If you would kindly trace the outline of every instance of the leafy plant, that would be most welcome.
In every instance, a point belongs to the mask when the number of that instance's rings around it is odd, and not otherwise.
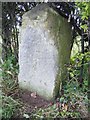
[[[0,99],[2,99],[2,117],[3,119],[7,119],[7,120],[11,118],[14,114],[15,112],[19,110],[20,104],[11,97],[10,96],[8,97],[4,95],[2,95]]]
[[[78,53],[73,57],[71,59],[71,64],[68,68],[68,70],[70,74],[71,80],[78,81],[78,79],[80,75],[81,70],[81,66],[83,65],[83,77],[82,75],[83,79],[83,83],[82,84],[83,86],[81,90],[84,92],[87,92],[88,90],[88,69],[90,58],[90,52],[86,52],[85,54],[79,53]],[[84,64],[82,64],[82,60],[83,58],[84,60]]]
[[[16,65],[15,60],[15,59],[13,55],[10,57],[9,57],[5,60],[4,61],[2,64],[2,76],[3,80],[2,81],[2,85],[3,89],[2,89],[4,93],[8,94],[7,95],[11,93],[12,92],[13,94],[13,91],[17,89],[17,84],[18,86],[17,82],[18,68],[18,62]]]
[[[88,18],[90,14],[90,2],[76,2],[76,4],[79,8],[80,10],[80,14],[83,20],[88,19]]]

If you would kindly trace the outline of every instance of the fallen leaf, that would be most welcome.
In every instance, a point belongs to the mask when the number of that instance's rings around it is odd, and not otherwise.
[[[62,105],[62,109],[66,110],[67,112],[68,108],[68,105],[67,105],[63,103]]]
[[[35,109],[37,109],[37,106],[35,106]]]
[[[67,112],[68,109],[68,105],[65,105],[64,108]]]
[[[34,93],[31,93],[31,97],[36,98],[37,95],[36,92],[32,92]]]

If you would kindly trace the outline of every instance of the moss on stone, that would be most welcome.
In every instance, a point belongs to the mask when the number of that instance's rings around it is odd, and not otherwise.
[[[66,64],[70,63],[69,62],[70,57],[71,47],[70,47],[72,43],[72,38],[71,27],[69,23],[68,24],[67,20],[51,9],[48,9],[48,14],[46,23],[46,27],[51,31],[51,37],[54,37],[54,41],[56,46],[58,50],[58,64],[59,68],[55,82],[55,86],[53,95],[55,99],[57,97],[61,89],[62,82],[64,83],[65,80],[67,80],[67,69],[65,65]]]

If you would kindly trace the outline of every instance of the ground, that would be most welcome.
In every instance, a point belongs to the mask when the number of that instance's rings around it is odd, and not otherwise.
[[[38,95],[35,94],[37,93],[33,93],[26,90],[22,90],[20,89],[18,93],[18,95],[17,99],[20,101],[21,107],[20,106],[21,110],[20,108],[18,113],[16,110],[15,118],[25,118],[23,117],[28,115],[31,116],[33,112],[34,113],[37,109],[38,111],[38,108],[43,108],[41,109],[46,108],[47,108],[53,104],[53,102],[52,101],[48,101],[44,99]],[[81,107],[80,112],[82,113],[82,117],[88,116],[87,115],[87,111],[84,104],[82,103],[84,102],[79,102],[80,105],[81,103]],[[16,96],[14,96],[15,98],[16,100]],[[51,109],[50,111],[52,111]]]
[[[19,93],[17,98],[19,99],[20,103],[22,103],[22,107],[23,106],[21,110],[21,114],[20,112],[17,116],[16,114],[17,118],[19,115],[19,117],[23,117],[23,114],[28,113],[29,115],[35,110],[39,108],[47,108],[51,103],[51,101],[48,101],[44,99],[38,95],[36,95],[36,94],[26,90],[19,90]],[[16,100],[16,95],[15,98]]]

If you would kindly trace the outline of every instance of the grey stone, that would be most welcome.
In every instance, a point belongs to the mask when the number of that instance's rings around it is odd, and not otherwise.
[[[63,66],[69,62],[70,55],[71,37],[71,28],[69,24],[66,19],[62,17],[56,12],[46,4],[42,4],[37,6],[31,10],[27,12],[23,15],[22,26],[20,31],[20,35],[19,40],[20,38],[19,51],[19,77],[18,75],[19,80],[19,84],[20,88],[26,89],[30,91],[35,92],[41,96],[48,100],[54,99],[58,94],[60,92],[62,80],[65,80],[66,78],[66,68],[67,67]]]

